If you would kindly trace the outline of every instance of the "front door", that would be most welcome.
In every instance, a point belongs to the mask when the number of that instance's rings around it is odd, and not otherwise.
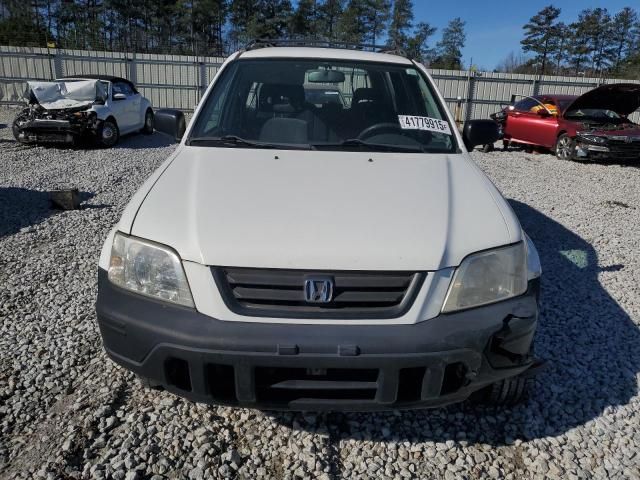
[[[509,110],[505,127],[505,131],[506,137],[515,142],[552,148],[555,144],[558,126],[557,109],[549,108],[553,106],[549,101],[545,101],[544,105],[539,101],[531,97],[527,97],[513,105],[513,109]]]

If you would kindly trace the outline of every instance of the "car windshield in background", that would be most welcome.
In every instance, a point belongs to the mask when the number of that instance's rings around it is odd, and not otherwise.
[[[605,109],[576,109],[574,110],[570,110],[565,113],[566,118],[582,119],[589,120],[611,122],[616,122],[624,119],[620,115],[613,111]]]
[[[320,60],[278,59],[238,60],[227,67],[206,100],[187,142],[191,145],[248,148],[301,148],[322,150],[424,152],[452,152],[456,149],[452,128],[445,118],[444,111],[422,73],[412,66],[377,63]]]

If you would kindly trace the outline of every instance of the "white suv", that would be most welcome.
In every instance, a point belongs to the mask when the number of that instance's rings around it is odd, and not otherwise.
[[[437,406],[466,399],[473,393],[495,403],[515,402],[522,397],[526,377],[538,366],[531,349],[538,316],[539,259],[508,203],[471,159],[466,149],[497,140],[497,127],[492,121],[469,121],[461,135],[425,67],[397,54],[349,49],[256,44],[231,56],[224,64],[201,101],[185,134],[183,115],[176,111],[158,111],[155,129],[182,138],[177,149],[133,197],[105,244],[100,259],[97,316],[106,351],[114,361],[135,372],[149,386],[161,387],[195,401],[271,409],[322,410],[364,410]],[[304,92],[319,85],[338,92],[345,101],[310,104]]]

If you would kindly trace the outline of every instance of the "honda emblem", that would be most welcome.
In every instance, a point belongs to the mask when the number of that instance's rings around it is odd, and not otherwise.
[[[330,303],[333,298],[334,282],[332,277],[310,277],[305,280],[304,289],[304,298],[307,303]]]

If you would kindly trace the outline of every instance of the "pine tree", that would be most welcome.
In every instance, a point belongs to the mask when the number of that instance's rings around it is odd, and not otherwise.
[[[583,32],[590,61],[591,73],[594,75],[600,75],[612,63],[614,55],[614,49],[612,45],[612,37],[613,27],[611,18],[606,8],[584,9],[579,15],[578,23]]]
[[[408,41],[412,24],[414,18],[412,0],[395,0],[393,6],[390,25],[388,34],[390,46],[406,50],[408,46]]]
[[[293,11],[290,0],[258,0],[255,13],[252,18],[247,29],[251,38],[283,38],[288,36],[289,32],[290,19]]]
[[[298,5],[291,18],[291,24],[290,28],[292,37],[316,37],[317,33],[317,18],[316,0],[299,0]]]
[[[317,29],[319,36],[330,40],[334,40],[337,38],[339,21],[343,12],[344,6],[344,0],[326,0],[317,7],[318,24]]]
[[[447,26],[443,31],[442,37],[436,46],[437,50],[437,57],[433,64],[434,68],[453,69],[462,69],[462,50],[466,42],[465,23],[461,18],[457,17],[450,21]]]
[[[569,41],[568,48],[570,64],[574,74],[579,75],[585,73],[583,70],[588,60],[589,52],[589,48],[587,42],[587,33],[584,28],[584,25],[580,22],[575,22],[569,25],[569,30],[571,33],[568,40]]]
[[[341,41],[353,43],[364,43],[368,33],[365,5],[365,0],[349,0],[349,1],[338,23],[338,37]]]
[[[370,32],[369,40],[372,44],[376,44],[379,37],[383,35],[387,28],[391,13],[391,4],[390,0],[365,0],[363,7],[363,15],[367,30]]]
[[[429,38],[434,35],[437,30],[438,29],[425,22],[420,22],[416,26],[414,35],[408,41],[407,53],[411,59],[424,63],[429,63],[435,56],[435,49],[429,48],[428,43]]]
[[[560,74],[562,63],[566,57],[569,46],[570,33],[569,28],[565,23],[561,22],[555,25],[555,30],[554,41],[552,47],[552,52],[554,52],[554,57],[556,66],[555,71],[556,74]]]
[[[613,65],[612,71],[618,73],[625,59],[631,55],[634,45],[634,41],[638,35],[635,30],[638,25],[638,15],[632,8],[625,7],[615,15],[612,24],[611,39],[613,43],[612,47]]]
[[[555,23],[561,12],[559,8],[549,5],[544,8],[531,18],[529,22],[523,27],[525,31],[525,37],[521,42],[524,52],[534,52],[536,55],[535,59],[541,64],[540,74],[546,73],[549,56],[553,53],[554,47],[557,43],[557,38],[558,31]]]

